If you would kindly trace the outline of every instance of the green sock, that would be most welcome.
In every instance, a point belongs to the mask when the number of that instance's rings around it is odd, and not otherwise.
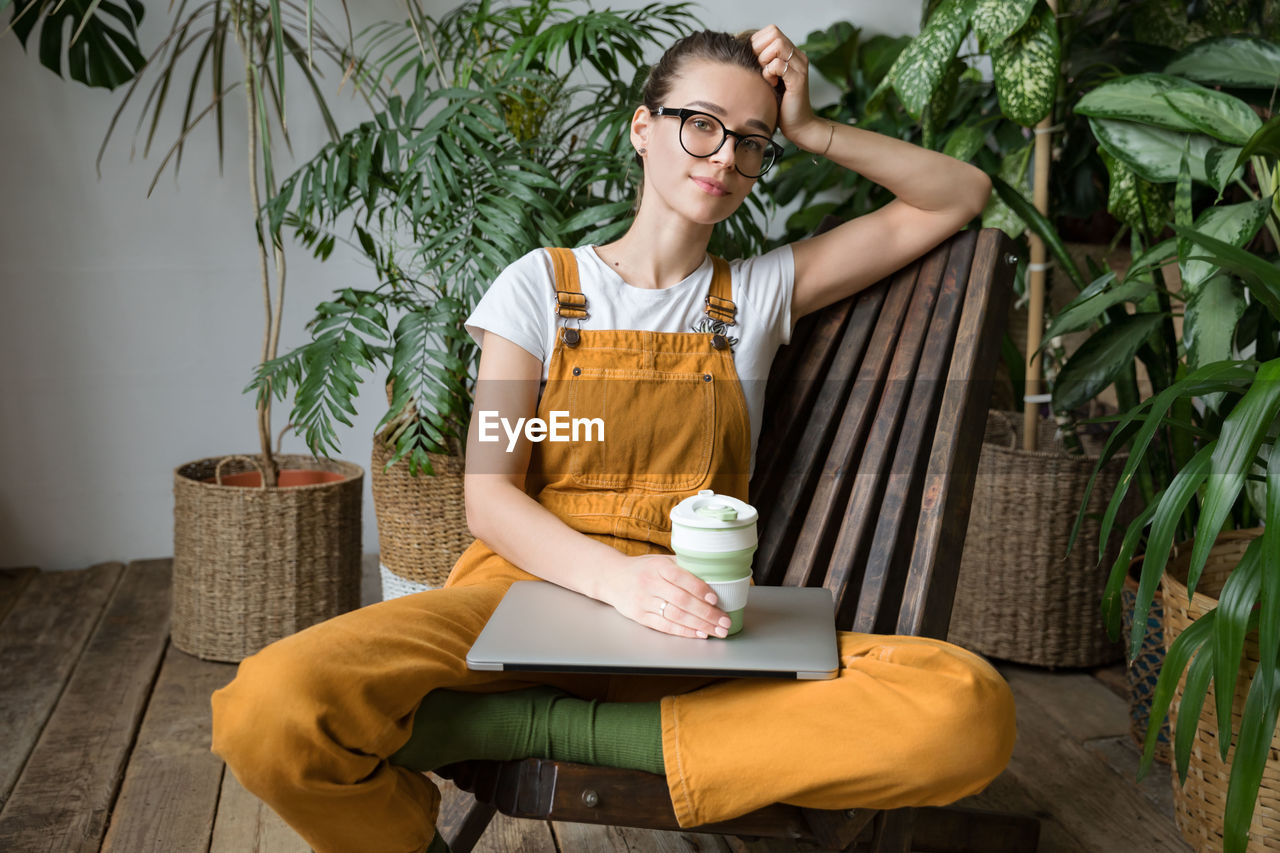
[[[449,847],[438,830],[437,831],[425,853],[451,853]]]
[[[579,699],[548,685],[503,693],[481,694],[439,689],[428,694],[416,712],[410,741],[388,759],[391,763],[421,771],[431,770],[447,764],[468,759],[509,760],[536,757],[663,773],[660,703],[611,703]]]

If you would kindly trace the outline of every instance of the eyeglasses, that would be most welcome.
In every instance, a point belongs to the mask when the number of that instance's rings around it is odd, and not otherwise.
[[[745,177],[756,178],[767,172],[781,156],[783,148],[766,136],[755,134],[742,134],[730,130],[716,117],[696,110],[659,107],[651,112],[655,115],[681,118],[679,137],[682,146],[692,157],[707,158],[719,151],[729,135],[735,138],[734,159],[734,168]]]

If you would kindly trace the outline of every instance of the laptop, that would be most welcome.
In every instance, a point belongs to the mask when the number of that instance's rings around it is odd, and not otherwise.
[[[512,584],[467,654],[467,665],[472,670],[576,672],[611,674],[719,676],[818,680],[835,678],[839,666],[833,602],[830,592],[822,588],[751,586],[744,614],[744,630],[727,638],[685,638],[662,633],[629,620],[607,604],[547,581],[520,581]]]

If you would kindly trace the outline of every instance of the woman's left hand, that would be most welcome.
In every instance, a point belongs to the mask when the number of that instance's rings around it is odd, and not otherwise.
[[[808,76],[809,62],[807,56],[796,48],[793,42],[785,36],[777,26],[772,24],[752,34],[750,39],[766,81],[773,86],[780,79],[785,87],[780,106],[779,128],[787,139],[808,150],[820,149],[827,139],[828,123],[815,115],[810,103]]]

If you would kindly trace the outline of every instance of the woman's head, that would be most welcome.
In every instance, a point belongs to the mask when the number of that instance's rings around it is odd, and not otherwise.
[[[765,81],[748,33],[734,35],[722,32],[704,31],[691,34],[672,45],[650,71],[643,90],[643,104],[633,115],[631,136],[644,177],[642,191],[655,191],[667,203],[697,222],[718,222],[734,212],[754,183],[747,161],[750,155],[740,139],[730,135],[715,153],[702,158],[691,154],[690,138],[681,143],[681,132],[688,120],[686,133],[703,132],[717,138],[723,135],[720,125],[732,133],[771,137],[776,128],[782,91]],[[696,110],[720,122],[684,119],[673,111]],[[758,139],[750,141],[751,150],[757,150]]]

